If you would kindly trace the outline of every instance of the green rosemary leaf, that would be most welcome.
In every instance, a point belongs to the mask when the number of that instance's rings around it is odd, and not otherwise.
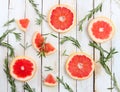
[[[115,87],[117,91],[120,92],[120,88],[118,86],[116,79],[114,75],[112,75],[112,73],[110,69],[106,63],[108,61],[111,59],[112,59],[113,55],[117,53],[118,52],[114,49],[116,48],[111,48],[109,52],[103,49],[101,46],[94,42],[90,42],[89,45],[95,48],[100,51],[100,57],[99,61],[102,66],[107,74],[110,75],[111,79],[112,78],[114,86],[114,89]]]
[[[88,20],[93,17],[94,14],[100,11],[101,13],[102,9],[102,3],[100,3],[97,7],[91,10],[90,11],[84,18],[80,20],[78,24],[79,26],[79,30],[83,31],[81,30],[83,30],[83,26],[82,28],[84,22],[87,20]]]
[[[54,70],[50,67],[52,66],[46,66],[43,68],[47,69],[44,71],[51,71]]]
[[[32,46],[31,44],[25,43],[25,47],[24,45],[20,43],[20,46],[23,47],[24,51],[25,50]]]
[[[17,33],[13,32],[14,36],[15,36],[16,40],[20,41],[21,39],[21,33]]]
[[[34,92],[36,91],[32,89],[34,88],[31,88],[29,84],[26,82],[23,86],[24,90],[26,90],[28,92]]]
[[[39,57],[46,57],[45,52],[41,50],[42,51],[38,51],[37,54]]]
[[[114,73],[112,77],[113,83],[114,89],[115,87],[117,91],[120,92],[120,88],[119,88],[116,78]]]
[[[13,19],[9,20],[2,26],[5,26],[3,27],[8,26],[15,21],[14,17]]]
[[[16,89],[16,87],[15,80],[11,77],[9,68],[8,59],[6,58],[4,62],[4,71],[7,77],[7,79],[9,83],[11,88],[11,92],[17,92]]]
[[[65,37],[61,38],[61,42],[59,43],[63,44],[67,41],[71,41],[73,45],[80,49],[81,51],[81,47],[79,41],[74,38],[70,36],[69,37],[67,36],[63,36]]]
[[[10,57],[14,57],[15,56],[14,49],[10,44],[5,42],[1,42],[0,45],[9,49],[10,51],[9,55]]]
[[[38,16],[38,18],[36,18],[36,24],[39,25],[42,23],[42,19],[43,20],[47,21],[45,19],[45,15],[41,14],[37,7],[37,6],[34,1],[35,0],[29,0],[30,5],[31,4],[35,11]]]
[[[0,42],[1,42],[5,39],[8,34],[13,32],[13,31],[17,29],[15,28],[11,28],[13,29],[6,30],[0,38]]]
[[[57,36],[51,33],[51,37],[52,36],[56,38],[59,38]]]
[[[58,82],[62,84],[66,90],[70,91],[68,92],[73,92],[72,88],[66,83],[64,81],[62,76],[61,80],[58,76],[57,78]]]
[[[66,49],[65,49],[62,54],[62,56],[68,56],[70,55],[66,54]]]

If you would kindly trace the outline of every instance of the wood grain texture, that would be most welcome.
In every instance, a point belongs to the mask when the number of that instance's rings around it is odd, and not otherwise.
[[[89,9],[90,10],[96,7],[101,1],[102,0],[48,0],[34,0],[40,12],[47,17],[48,17],[49,10],[55,5],[58,4],[64,4],[68,5],[73,8],[76,13],[76,26],[73,27],[69,32],[62,34],[53,31],[50,27],[47,22],[43,21],[41,25],[36,25],[35,20],[38,17],[35,12],[28,0],[0,0],[0,11],[2,11],[2,13],[0,13],[0,37],[7,28],[2,27],[5,22],[9,19],[15,18],[16,19],[26,18],[26,17],[30,19],[30,23],[28,28],[26,32],[21,31],[18,27],[16,23],[15,23],[8,27],[11,28],[15,27],[17,28],[16,32],[21,33],[21,41],[16,41],[14,36],[13,35],[9,35],[9,37],[5,39],[9,43],[14,47],[15,51],[15,56],[26,56],[30,57],[34,59],[37,65],[37,70],[36,74],[32,80],[28,81],[28,82],[33,89],[34,87],[36,92],[68,92],[62,85],[58,83],[57,86],[53,87],[49,87],[45,85],[44,85],[43,81],[47,75],[47,74],[52,73],[56,78],[57,76],[61,78],[63,76],[65,82],[66,82],[70,85],[74,92],[117,92],[115,89],[111,90],[106,89],[113,86],[113,83],[109,75],[107,75],[102,67],[99,63],[96,63],[98,60],[100,56],[98,51],[88,45],[91,40],[88,35],[87,30],[87,26],[89,22],[90,21],[86,21],[83,25],[83,31],[78,31],[78,23],[85,15],[89,13]],[[93,75],[89,78],[85,80],[78,81],[71,78],[69,76],[66,72],[65,68],[65,64],[68,57],[68,56],[61,56],[65,49],[68,55],[70,55],[72,52],[81,51],[71,44],[71,42],[66,42],[65,44],[61,45],[60,43],[61,39],[59,39],[65,36],[71,36],[75,38],[80,42],[82,51],[87,53],[92,56],[95,60],[95,71]],[[111,47],[115,47],[118,52],[108,63],[109,66],[112,71],[115,75],[119,85],[120,85],[120,68],[119,70],[120,62],[119,63],[120,55],[120,30],[119,32],[120,26],[119,27],[120,21],[120,5],[113,0],[105,0],[103,5],[103,9],[102,12],[96,13],[92,19],[98,16],[105,16],[109,18],[114,22],[116,29],[116,33],[113,39],[104,43],[100,45],[105,49],[109,51]],[[20,43],[24,45],[27,43],[32,45],[32,40],[34,32],[35,32],[38,31],[43,34],[49,33],[51,32],[57,36],[59,38],[54,38],[53,36],[49,35],[47,37],[47,42],[49,42],[54,45],[55,45],[57,51],[53,54],[48,56],[45,59],[44,57],[40,58],[37,55],[37,53],[33,46],[32,46],[25,50],[25,49],[20,46]],[[6,48],[0,47],[0,78],[0,92],[11,92],[10,86],[8,82],[5,74],[3,70],[4,66],[4,60],[6,56],[7,58],[7,52],[8,52]],[[17,92],[24,92],[23,86],[24,82],[15,81],[17,88]],[[45,66],[51,66],[53,69],[53,71],[45,71]],[[9,59],[10,63],[13,59]]]

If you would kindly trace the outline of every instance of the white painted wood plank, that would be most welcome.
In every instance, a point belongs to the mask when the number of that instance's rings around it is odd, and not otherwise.
[[[33,36],[36,31],[39,31],[40,33],[41,26],[35,24],[37,23],[35,22],[37,17],[39,16],[35,13],[35,12],[32,6],[29,2],[30,1],[26,1],[26,18],[29,18],[30,19],[30,23],[28,28],[26,32],[25,33],[25,43],[32,44],[32,42]],[[41,59],[37,56],[37,52],[33,46],[32,46],[26,50],[25,53],[26,56],[30,57],[36,62],[37,66],[37,71],[34,77],[29,81],[28,82],[32,89],[33,88],[34,88],[36,92],[41,92]],[[40,12],[41,12],[41,10],[42,4],[40,3],[42,3],[41,0],[35,0],[35,4],[37,4],[37,6]]]
[[[119,45],[120,41],[120,30],[119,32],[120,28],[120,25],[119,27],[120,21],[119,17],[120,15],[120,4],[119,4],[113,0],[112,1],[111,5],[112,4],[111,6],[112,10],[111,9],[112,14],[111,18],[113,21],[115,25],[116,29],[115,37],[113,38],[112,43],[112,48],[113,46],[116,50],[117,51],[119,52],[114,56],[112,64],[112,69],[114,74],[115,72],[115,75],[117,82],[119,86],[120,89],[120,76],[119,78],[120,74],[119,76],[120,72],[120,68],[119,70],[120,62],[119,63],[120,58],[120,43]],[[117,90],[113,89],[113,92],[119,92]]]
[[[54,47],[55,45],[56,51],[56,52],[48,56],[47,55],[45,59],[43,56],[42,63],[42,69],[43,81],[45,77],[50,73],[53,75],[54,75],[54,77],[58,76],[58,63],[59,65],[58,57],[59,59],[58,52],[59,54],[58,50],[59,52],[58,47],[58,39],[53,37],[50,35],[46,37],[48,38],[47,39],[46,42],[50,42]],[[43,8],[42,6],[43,10],[43,15],[47,15],[46,16],[48,20],[48,15],[49,11],[54,5],[58,4],[58,0],[51,0],[53,1],[49,0],[43,0]],[[48,22],[47,24],[44,20],[42,27],[42,32],[43,34],[50,33],[51,32],[57,36],[59,35],[53,31],[48,24]],[[42,92],[58,92],[58,85],[54,87],[49,87],[45,85],[44,84],[42,81]],[[53,71],[45,71],[45,67],[44,69],[45,66],[51,66],[52,69],[53,67]]]
[[[68,41],[69,42],[67,42],[62,45],[60,43],[60,79],[63,75],[64,81],[65,82],[72,88],[73,92],[76,92],[76,80],[72,79],[67,73],[65,68],[66,62],[66,61],[68,58],[68,56],[62,56],[63,53],[66,49],[66,54],[70,55],[71,54],[74,52],[76,52],[76,47],[72,45],[72,43]],[[60,0],[60,4],[64,4],[70,6],[74,11],[76,13],[76,1],[74,0]],[[74,26],[71,30],[66,33],[61,34],[60,37],[61,38],[63,38],[65,36],[70,36],[76,39],[76,26]],[[61,83],[60,85],[60,92],[68,92],[68,89],[67,91]],[[75,18],[76,16],[76,15],[75,13]]]
[[[83,24],[83,28],[82,32],[80,31],[78,31],[79,29],[78,25],[77,28],[77,38],[79,41],[81,45],[81,48],[83,52],[88,53],[88,56],[89,54],[92,58],[93,56],[93,48],[92,48],[88,45],[90,40],[89,35],[88,37],[87,26],[89,22],[86,20]],[[93,9],[93,0],[88,0],[90,1],[85,0],[83,1],[77,0],[77,23],[82,19],[89,13],[89,10]],[[78,81],[77,82],[77,91],[80,92],[93,92],[93,76],[94,75],[90,76],[90,78],[84,80]]]
[[[111,87],[111,80],[109,75],[107,74],[106,73],[102,66],[98,63],[96,65],[95,76],[96,78],[95,83],[96,91],[99,92],[109,92],[111,91],[106,88],[109,88]],[[111,15],[110,8],[110,0],[105,0],[103,4],[102,12],[100,12],[94,15],[96,16],[94,17],[105,16],[109,18],[110,18],[110,13]],[[109,50],[111,46],[111,41],[107,41],[107,42],[101,44],[101,45],[104,49],[109,51]],[[98,0],[97,1],[95,0],[94,4],[95,2],[95,7],[102,2]],[[99,56],[99,52],[96,51],[96,55],[94,56],[99,57],[98,54]],[[108,65],[110,68],[111,70],[111,64],[110,66],[111,62],[110,60],[108,64]],[[96,58],[96,62],[98,59],[99,58]]]
[[[0,92],[7,92],[7,79],[5,74],[3,70],[4,68],[4,59],[6,58],[7,54],[7,49],[0,46],[0,53],[1,51],[0,55],[1,59],[0,57],[0,83],[1,89],[0,87]],[[3,32],[6,32],[4,31],[8,28],[3,28],[3,24],[8,20],[8,0],[3,0],[5,1],[0,0],[0,11],[4,11],[4,13],[1,13],[0,16],[1,17],[0,20],[0,38],[2,36]]]
[[[22,1],[20,0],[15,1],[17,0],[10,0],[9,16],[9,19],[15,18],[15,20],[18,20],[24,18],[25,6],[25,1],[23,0]],[[16,23],[15,23],[9,27],[12,28],[16,27],[17,29],[16,28],[15,32],[20,33],[21,33],[21,41],[18,42],[18,40],[17,42],[15,38],[14,35],[9,35],[9,43],[14,47],[15,55],[16,56],[24,56],[24,49],[19,45],[20,43],[23,44],[24,42],[24,33],[21,31]],[[15,84],[16,82],[16,88],[18,92],[23,92],[24,91],[23,86],[23,82],[18,81],[16,80]],[[10,92],[11,88],[10,90],[10,86],[8,92]],[[12,61],[12,59],[9,60]]]

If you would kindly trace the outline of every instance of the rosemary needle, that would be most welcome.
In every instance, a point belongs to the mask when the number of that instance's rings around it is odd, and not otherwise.
[[[103,5],[102,1],[97,7],[89,11],[89,12],[84,18],[80,20],[78,24],[79,26],[79,30],[83,31],[81,30],[83,30],[83,26],[82,28],[84,22],[87,20],[88,20],[93,17],[94,14],[100,11],[102,11],[102,3]]]
[[[29,4],[30,2],[35,11],[38,16],[38,18],[36,18],[36,24],[39,25],[42,23],[42,19],[43,20],[47,21],[45,19],[45,15],[41,14],[40,13],[40,12],[37,7],[37,4],[35,4],[34,0],[29,0]]]
[[[15,81],[10,74],[9,66],[8,63],[8,59],[6,58],[4,62],[4,71],[7,77],[7,79],[11,87],[11,92],[18,92],[16,90],[16,86]]]
[[[72,88],[66,83],[64,82],[63,77],[61,78],[57,77],[58,82],[62,84],[66,90],[70,91],[68,92],[73,92]]]
[[[116,48],[110,48],[110,51],[109,52],[103,49],[101,46],[94,42],[90,42],[89,44],[90,46],[95,48],[100,51],[100,57],[99,61],[102,66],[107,74],[111,77],[113,82],[114,88],[116,88],[117,91],[120,92],[120,87],[119,89],[118,85],[115,75],[111,73],[113,72],[110,71],[110,69],[106,63],[107,62],[113,57],[113,55],[117,53],[118,52],[114,49]]]
[[[23,86],[24,90],[28,91],[29,92],[36,92],[32,89],[34,88],[31,88],[29,84],[26,82]]]

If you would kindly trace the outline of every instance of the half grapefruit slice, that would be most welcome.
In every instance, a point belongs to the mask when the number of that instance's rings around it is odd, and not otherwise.
[[[57,5],[55,6],[50,10],[48,18],[48,22],[50,26],[54,31],[62,33],[65,32],[70,31],[70,30],[75,24],[75,16],[76,16],[73,9],[67,5]]]
[[[44,81],[44,84],[48,86],[56,86],[57,82],[53,75],[52,74],[48,74]]]
[[[17,80],[21,81],[25,81],[29,80],[35,75],[36,69],[36,63],[31,59],[27,57],[23,56],[19,56],[19,57],[14,58],[10,65],[10,72],[11,76]]]
[[[105,17],[98,17],[94,19],[89,23],[88,27],[88,31],[89,35],[93,41],[98,42],[96,43],[100,43],[105,42],[109,40],[113,37],[115,30],[115,28],[113,22],[109,19]]]
[[[30,20],[27,18],[22,19],[16,20],[17,23],[19,28],[23,31],[26,31],[28,27]]]
[[[50,43],[46,43],[44,38],[38,31],[36,32],[35,33],[33,37],[33,44],[34,48],[38,51],[44,51],[45,53],[45,55],[49,55],[55,52],[56,50],[54,46]]]
[[[69,75],[74,79],[80,80],[85,79],[89,77],[91,77],[89,76],[93,73],[94,67],[94,63],[91,57],[85,53],[81,52],[75,52],[77,53],[72,53],[68,59],[66,63],[66,70]]]

